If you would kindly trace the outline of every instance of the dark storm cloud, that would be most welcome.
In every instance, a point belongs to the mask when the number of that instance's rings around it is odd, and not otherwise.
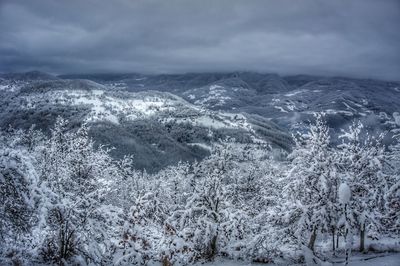
[[[400,0],[390,0],[284,1],[211,1],[206,0],[198,1],[133,1],[123,0],[111,1],[89,0],[64,1],[56,0],[15,1],[0,0],[0,71],[21,71],[37,69],[55,73],[80,72],[134,72],[159,73],[250,70],[286,74],[300,73],[365,77],[400,80]]]

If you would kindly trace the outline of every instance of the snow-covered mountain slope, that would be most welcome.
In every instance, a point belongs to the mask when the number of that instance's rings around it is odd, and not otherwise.
[[[328,79],[321,79],[312,81],[300,86],[289,92],[274,95],[268,106],[275,108],[278,113],[275,113],[275,121],[281,124],[287,123],[292,129],[302,127],[301,124],[312,118],[312,115],[317,112],[324,112],[331,128],[335,131],[339,128],[344,126],[354,120],[361,120],[372,134],[388,131],[390,136],[393,129],[398,125],[396,121],[397,116],[400,110],[400,93],[395,89],[399,83],[367,80],[355,80],[347,79],[332,78]]]
[[[19,105],[20,109],[31,110],[39,109],[42,104],[76,107],[87,107],[88,111],[85,116],[84,122],[108,122],[116,124],[120,124],[127,121],[131,121],[155,118],[165,123],[172,121],[179,123],[189,123],[196,126],[201,126],[218,129],[218,128],[241,129],[252,133],[253,131],[245,116],[241,114],[233,115],[229,113],[217,112],[211,111],[189,103],[179,97],[172,94],[153,91],[133,93],[131,92],[118,92],[105,90],[101,85],[99,88],[91,90],[74,90],[64,89],[52,90],[41,93],[26,93],[26,90],[18,96],[21,104]]]
[[[355,119],[359,119],[373,131],[381,131],[390,130],[396,122],[396,116],[400,111],[400,82],[392,82],[364,79],[356,79],[336,77],[330,78],[302,75],[282,77],[277,75],[246,72],[237,72],[235,73],[215,73],[171,75],[142,75],[136,74],[115,76],[111,79],[101,75],[88,76],[87,78],[95,79],[103,84],[119,87],[131,91],[142,91],[149,88],[173,93],[180,96],[189,102],[207,109],[229,112],[255,114],[271,120],[288,130],[295,130],[303,128],[302,124],[307,124],[315,112],[326,112],[328,123],[333,130],[344,126]]]
[[[302,75],[282,77],[272,74],[263,74],[248,72],[236,72],[234,73],[215,73],[168,75],[143,75],[137,74],[101,75],[67,76],[75,78],[85,77],[109,86],[113,86],[125,89],[129,91],[141,91],[150,89],[170,92],[180,96],[192,103],[209,109],[251,113],[260,115],[290,126],[296,123],[307,121],[312,113],[323,111],[330,115],[332,121],[341,120],[342,124],[350,119],[366,117],[372,115],[393,117],[393,112],[399,112],[400,100],[400,82],[389,82],[365,79],[337,78],[330,78]],[[331,125],[336,128],[336,123]]]
[[[282,125],[287,125],[289,128],[307,120],[316,112],[326,112],[332,128],[342,125],[355,118],[367,121],[376,120],[374,126],[383,124],[394,119],[393,115],[400,111],[400,96],[398,83],[384,82],[365,80],[353,80],[338,78],[321,78],[303,83],[296,83],[292,86],[264,91],[257,90],[246,83],[244,85],[239,82],[232,84],[231,80],[224,80],[199,88],[190,89],[181,94],[189,101],[216,110],[233,110],[258,114],[272,119]]]
[[[83,80],[54,80],[23,82],[8,79],[3,81],[4,86],[13,86],[13,90],[3,90],[0,108],[0,127],[5,128],[10,125],[19,128],[27,128],[34,124],[45,131],[54,123],[56,117],[60,115],[70,120],[73,128],[83,122],[90,123],[91,133],[97,143],[114,147],[113,155],[119,157],[126,154],[140,155],[135,162],[137,167],[155,170],[167,165],[176,163],[181,160],[199,160],[208,154],[211,143],[228,137],[244,143],[258,141],[265,141],[273,146],[286,149],[290,148],[291,141],[290,136],[273,123],[259,116],[215,110],[210,110],[204,106],[190,103],[184,99],[168,92],[149,91],[133,92],[128,92],[112,86],[99,84],[93,81]]]
[[[246,100],[254,98],[257,94],[256,90],[252,89],[248,84],[239,79],[235,78],[231,78],[229,79],[213,83],[199,88],[195,88],[189,89],[185,91],[181,94],[184,98],[193,103],[197,105],[203,106],[210,109],[219,110],[219,109],[226,110],[233,110],[244,105]]]
[[[232,137],[244,142],[259,139],[268,141],[279,147],[290,148],[289,132],[305,128],[316,112],[324,112],[328,123],[333,132],[359,118],[371,133],[394,130],[400,122],[400,83],[346,78],[327,78],[303,75],[283,77],[273,74],[263,74],[247,72],[162,75],[118,74],[74,75],[55,77],[51,76],[46,81],[47,74],[34,72],[27,74],[7,74],[0,77],[0,96],[3,103],[0,109],[0,126],[4,127],[8,125],[23,126],[33,122],[45,130],[51,125],[57,115],[63,115],[76,124],[85,121],[93,124],[93,134],[104,143],[117,147],[121,154],[126,154],[133,150],[137,153],[143,151],[151,157],[158,157],[179,147],[175,158],[183,159],[188,158],[199,159],[208,150],[204,147],[219,138]],[[124,137],[110,138],[116,132]],[[163,139],[164,144],[160,144],[159,138]]]

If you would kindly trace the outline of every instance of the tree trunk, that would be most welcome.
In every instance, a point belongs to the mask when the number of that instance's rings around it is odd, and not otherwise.
[[[348,227],[347,229],[346,227],[345,236],[345,265],[349,265],[350,259],[351,246],[351,241],[349,241],[349,235],[348,237],[349,231]],[[350,236],[351,238],[353,237],[351,236]]]
[[[172,266],[173,265],[170,261],[167,256],[164,256],[162,260],[162,266]]]
[[[333,225],[332,230],[332,247],[333,255],[335,255],[335,228]]]
[[[206,257],[207,255],[207,259],[212,260],[215,256],[217,252],[217,235],[216,235],[214,236],[213,236],[206,251],[207,252]]]
[[[366,251],[365,250],[365,225],[364,223],[361,227],[360,234],[360,247],[359,251],[362,252]]]
[[[317,235],[317,231],[315,228],[312,232],[312,234],[311,234],[308,246],[308,248],[312,250],[313,251],[314,251],[314,247]]]
[[[339,239],[340,235],[338,230],[336,238],[336,249],[340,248],[339,247]]]

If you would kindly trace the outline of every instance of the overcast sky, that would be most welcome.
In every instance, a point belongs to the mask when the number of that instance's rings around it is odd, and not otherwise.
[[[125,72],[162,73],[247,71],[270,72],[282,74],[304,74],[335,75],[400,80],[400,0],[291,0],[261,1],[209,0],[187,1],[163,0],[158,1],[112,0],[0,0],[0,72],[38,70],[54,73]]]

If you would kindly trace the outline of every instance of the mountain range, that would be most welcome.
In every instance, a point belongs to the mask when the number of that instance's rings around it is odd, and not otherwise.
[[[400,124],[400,82],[395,82],[337,77],[323,77],[302,75],[290,76],[283,76],[250,72],[213,73],[165,74],[160,75],[130,74],[81,74],[56,76],[38,71],[33,72],[0,74],[0,127],[5,129],[9,126],[26,129],[34,125],[47,133],[57,117],[62,116],[70,121],[70,129],[74,130],[82,123],[88,123],[90,127],[90,134],[98,145],[105,145],[112,148],[112,156],[119,157],[130,154],[135,157],[135,167],[152,172],[180,161],[189,161],[200,160],[209,154],[209,149],[213,142],[228,138],[241,143],[261,142],[271,146],[279,155],[290,150],[293,143],[291,134],[305,129],[315,113],[323,112],[330,128],[334,139],[338,136],[339,130],[355,120],[361,120],[371,134],[387,133],[386,141],[390,143],[390,138]]]

